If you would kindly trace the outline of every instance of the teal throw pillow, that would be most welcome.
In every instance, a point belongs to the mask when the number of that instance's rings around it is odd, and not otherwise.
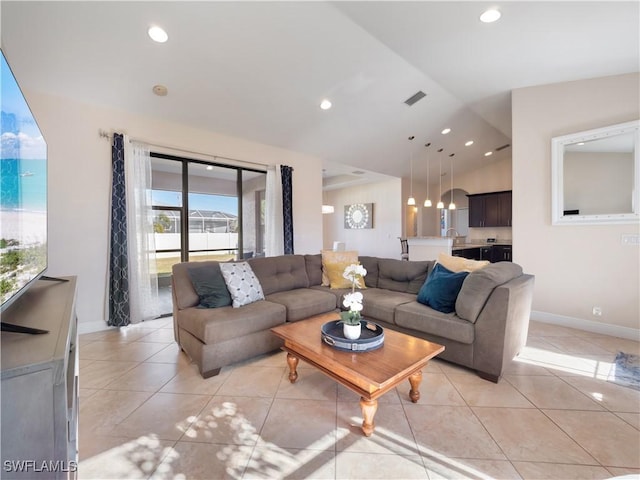
[[[455,311],[455,303],[463,283],[469,272],[453,272],[444,267],[440,264],[436,264],[434,268],[419,291],[417,301],[443,313],[450,313]]]
[[[219,264],[215,263],[205,267],[189,268],[188,273],[195,290],[199,297],[199,308],[215,308],[232,305],[232,300],[220,268]]]

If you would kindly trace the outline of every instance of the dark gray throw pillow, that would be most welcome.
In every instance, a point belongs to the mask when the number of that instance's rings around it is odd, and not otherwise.
[[[200,301],[198,308],[214,308],[232,305],[232,300],[221,272],[219,264],[215,263],[210,266],[194,268],[188,269],[188,273]]]

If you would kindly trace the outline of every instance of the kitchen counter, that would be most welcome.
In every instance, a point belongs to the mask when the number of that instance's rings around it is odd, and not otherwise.
[[[470,248],[478,248],[490,246],[512,246],[512,243],[508,241],[501,241],[499,242],[491,243],[485,242],[481,242],[467,243],[459,245],[454,246],[451,250],[460,250]]]

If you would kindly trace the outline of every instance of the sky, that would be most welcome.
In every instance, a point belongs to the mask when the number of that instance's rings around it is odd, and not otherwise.
[[[46,159],[46,144],[17,83],[2,52],[0,68],[0,107],[2,120],[1,147],[0,158]]]
[[[237,203],[237,197],[233,196],[229,196],[189,193],[189,209],[210,210],[219,211],[232,214],[237,216],[238,212]],[[152,190],[152,201],[153,205],[162,206],[181,206],[181,198],[182,196],[180,192],[170,191]]]

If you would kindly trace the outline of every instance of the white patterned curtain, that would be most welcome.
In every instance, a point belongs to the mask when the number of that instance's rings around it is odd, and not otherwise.
[[[270,165],[267,167],[265,200],[265,256],[275,256],[284,254],[283,214],[282,186],[282,182],[279,165]]]
[[[142,144],[129,142],[125,136],[125,174],[127,205],[127,218],[129,281],[130,323],[137,323],[141,321],[158,317],[160,313],[158,298],[158,286],[155,256],[155,240],[153,224],[153,214],[151,196],[151,178],[152,174],[151,161],[148,147]]]

